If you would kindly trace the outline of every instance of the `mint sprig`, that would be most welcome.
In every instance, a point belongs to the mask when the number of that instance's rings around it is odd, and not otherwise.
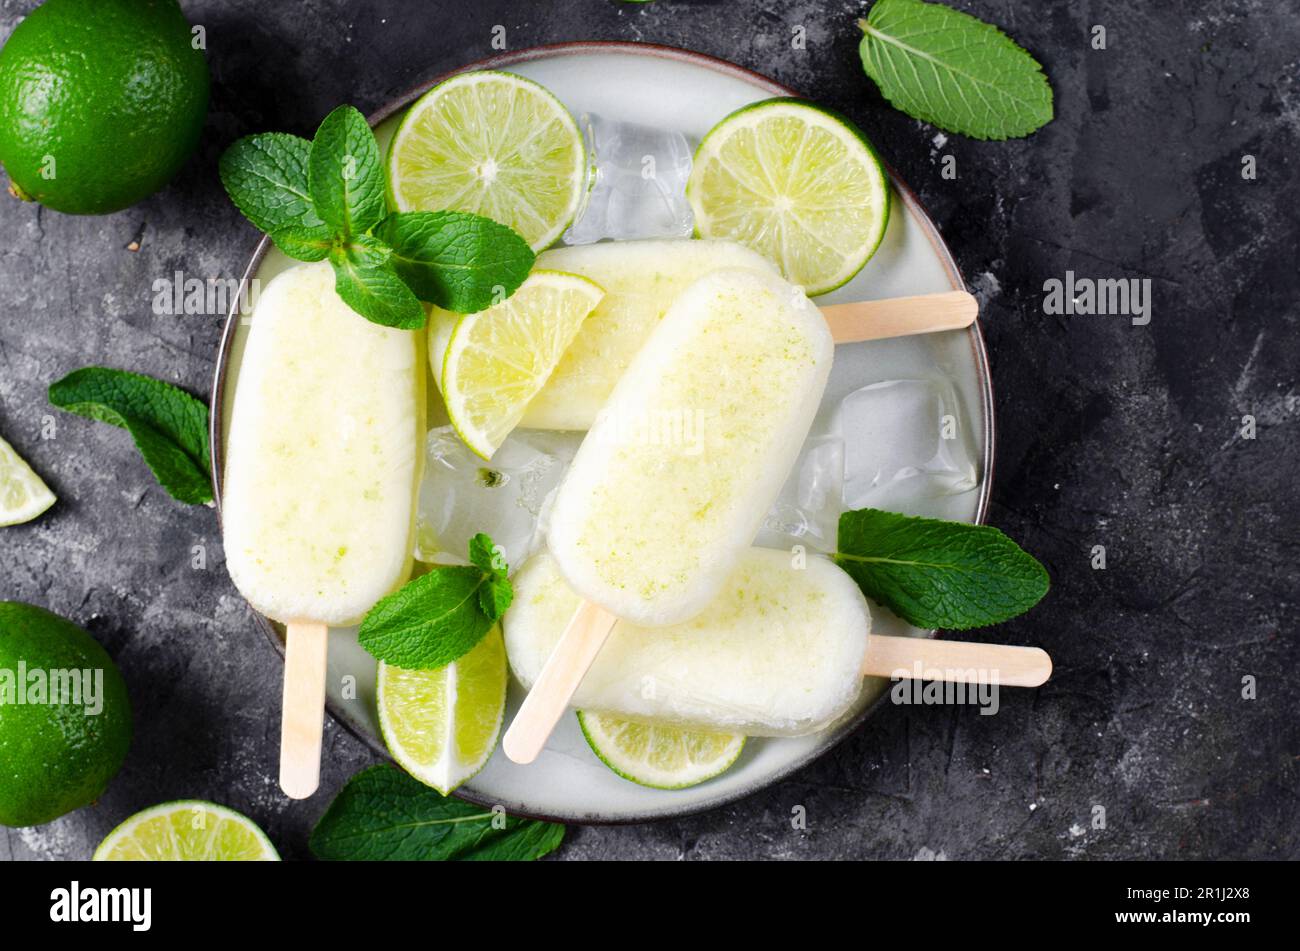
[[[481,532],[469,541],[470,566],[438,565],[378,602],[364,618],[358,635],[361,645],[380,661],[401,668],[422,670],[439,668],[455,661],[474,648],[501,617],[512,601],[513,591],[507,576],[508,567],[491,539]]]
[[[130,372],[100,367],[87,367],[75,371],[50,385],[47,396],[51,404],[72,413],[127,430],[159,484],[176,500],[189,504],[204,504],[213,501],[211,480],[207,406],[191,395],[163,381]]]
[[[866,19],[857,21],[864,33],[859,50],[864,69],[890,103],[906,114],[952,132],[983,139],[1001,140],[1030,134],[1053,119],[1053,93],[1038,61],[995,27],[965,13],[941,5],[913,0],[877,0]]]
[[[422,328],[427,320],[420,300],[461,314],[480,311],[509,297],[527,277],[536,257],[525,240],[509,228],[480,216],[452,210],[387,214],[384,166],[373,133],[360,112],[347,105],[336,108],[323,120],[312,141],[281,133],[265,133],[242,138],[228,148],[219,162],[222,182],[235,205],[288,256],[302,261],[329,261],[334,270],[338,294],[353,310],[375,323],[406,329]]]
[[[384,764],[356,773],[330,805],[311,834],[309,849],[321,860],[381,861],[532,861],[551,853],[562,843],[565,827],[554,823],[508,816],[503,812],[442,795],[399,770]]]
[[[995,624],[1024,613],[1047,593],[1050,580],[1044,567],[997,528],[902,515],[872,508],[842,513],[839,521],[837,552],[831,557],[855,580],[866,595],[917,627],[959,630]]]

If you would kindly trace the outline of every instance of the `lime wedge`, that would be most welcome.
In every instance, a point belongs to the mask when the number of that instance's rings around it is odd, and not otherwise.
[[[578,718],[585,737],[598,758],[619,776],[644,786],[665,789],[679,789],[696,785],[721,774],[733,765],[742,752],[745,736],[694,731],[668,726],[637,722],[601,713],[578,711]]]
[[[458,210],[483,215],[514,229],[537,251],[554,243],[578,214],[587,186],[587,156],[582,136],[572,116],[554,95],[538,84],[506,72],[476,71],[460,74],[434,87],[411,106],[390,143],[388,157],[390,205],[398,211]]]
[[[378,704],[381,732],[394,760],[412,776],[446,795],[478,772],[485,765],[495,749],[504,714],[507,676],[504,643],[500,628],[495,626],[475,648],[458,660],[437,670],[408,670],[379,663]]]
[[[46,511],[57,499],[40,478],[4,439],[0,437],[0,526],[16,525],[30,521]]]
[[[828,292],[850,280],[873,255],[886,230],[890,207],[890,187],[883,164],[862,133],[848,119],[810,102],[788,98],[768,100],[742,108],[719,122],[705,137],[696,153],[687,191],[700,238],[733,238],[776,262],[786,278],[812,296]]]
[[[460,315],[434,308],[430,321],[430,360],[452,424],[470,449],[488,460],[522,418],[530,400],[541,390],[589,315],[605,294],[601,288],[585,278],[557,271],[535,270],[512,296],[501,303],[476,314]]]
[[[263,831],[246,817],[226,807],[200,800],[183,800],[161,804],[133,815],[114,829],[95,851],[93,861],[279,861],[279,855]]]

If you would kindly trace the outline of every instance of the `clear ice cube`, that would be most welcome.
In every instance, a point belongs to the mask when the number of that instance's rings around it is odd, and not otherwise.
[[[465,563],[469,538],[480,531],[488,534],[500,545],[511,568],[517,568],[538,547],[538,520],[549,494],[556,488],[581,438],[581,434],[518,430],[510,435],[488,463],[469,450],[450,425],[431,429],[427,436],[425,469],[418,500],[415,558],[428,563]]]
[[[689,236],[693,230],[693,215],[684,193],[692,164],[692,150],[684,135],[586,113],[579,120],[591,157],[591,185],[583,211],[564,237],[567,244],[587,244],[603,239],[627,239]]]
[[[836,413],[836,425],[846,444],[844,502],[847,509],[871,507],[916,514],[935,515],[942,514],[925,501],[959,495],[979,486],[979,474],[970,426],[959,396],[952,383],[944,379],[898,379],[869,384],[845,396]]]
[[[837,435],[810,436],[795,464],[780,495],[765,518],[756,542],[759,546],[785,548],[800,544],[824,552],[835,552],[839,516],[843,509],[843,492],[846,447],[843,439]]]

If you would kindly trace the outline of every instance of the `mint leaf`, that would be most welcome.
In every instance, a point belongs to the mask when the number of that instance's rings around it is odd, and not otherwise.
[[[396,213],[388,215],[374,233],[393,248],[393,260],[398,272],[420,299],[457,313],[475,313],[503,300],[515,291],[528,275],[536,257],[525,240],[509,228],[482,216],[455,211]]]
[[[997,140],[1028,135],[1053,119],[1053,92],[1038,62],[1000,30],[965,13],[944,6],[912,0],[877,0],[866,20],[857,22],[864,33],[859,49],[864,68],[889,102],[905,113],[946,130],[976,138]]]
[[[360,644],[372,655],[387,664],[408,669],[436,669],[458,659],[476,646],[508,607],[513,596],[507,566],[489,536],[479,533],[469,543],[471,566],[441,565],[408,582],[398,591],[380,600],[365,617],[358,633]]]
[[[312,227],[292,226],[276,230],[270,233],[271,240],[288,256],[303,261],[319,261],[327,257],[334,244],[332,233],[325,225]]]
[[[312,142],[308,165],[310,192],[319,215],[335,234],[347,238],[363,234],[378,224],[386,211],[385,174],[380,162],[379,149],[373,133],[363,115],[352,106],[344,105],[336,108],[322,121]]]
[[[99,367],[87,367],[69,374],[49,387],[48,398],[52,404],[69,412],[125,429],[130,433],[145,461],[162,487],[176,500],[189,504],[202,504],[212,501],[207,406],[189,394],[165,382],[129,372]]]
[[[413,292],[401,279],[392,265],[390,248],[372,237],[362,235],[352,238],[350,244],[333,247],[328,254],[335,273],[337,294],[356,312],[375,323],[402,329],[419,329],[426,323],[426,312]]]
[[[872,509],[844,512],[840,518],[835,562],[853,577],[865,594],[908,622],[922,628],[965,629],[999,623],[1027,611],[1047,593],[1050,580],[1044,567],[997,528],[901,515]]]
[[[269,234],[287,228],[314,228],[323,224],[315,210],[309,187],[308,165],[311,143],[299,137],[283,133],[264,133],[239,139],[225,150],[219,161],[219,175],[227,193],[236,206],[258,229]]]
[[[312,852],[321,860],[382,861],[530,861],[546,856],[561,844],[565,832],[563,825],[516,817],[442,795],[392,766],[378,765],[356,773],[330,805],[312,832],[309,843]]]

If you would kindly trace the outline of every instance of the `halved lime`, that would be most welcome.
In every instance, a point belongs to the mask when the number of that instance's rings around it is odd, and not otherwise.
[[[863,134],[845,116],[803,100],[779,98],[747,106],[726,117],[708,133],[697,150],[687,190],[699,237],[734,239],[765,255],[779,266],[786,278],[812,296],[828,292],[850,280],[873,255],[885,232],[890,208],[890,186],[883,164]]]
[[[93,861],[279,861],[279,855],[264,832],[248,818],[226,807],[200,800],[183,800],[161,804],[133,815],[114,829],[95,851]]]
[[[382,735],[395,761],[412,776],[446,795],[478,772],[485,765],[495,749],[504,714],[507,676],[504,641],[499,627],[493,627],[478,645],[457,661],[436,670],[408,670],[379,663],[378,706]]]
[[[57,499],[40,478],[4,439],[0,437],[0,526],[16,525],[30,521],[48,509]]]
[[[390,143],[388,158],[390,204],[398,211],[451,209],[483,215],[514,229],[537,251],[554,243],[578,214],[587,185],[587,158],[583,138],[573,117],[554,95],[538,84],[509,73],[485,70],[460,74],[436,86],[411,106]]]
[[[501,303],[476,314],[460,315],[434,308],[430,320],[430,361],[453,426],[471,450],[488,460],[522,418],[530,400],[541,390],[588,316],[604,296],[604,290],[586,278],[558,271],[534,270],[516,292]]]
[[[721,774],[733,765],[743,750],[745,736],[705,732],[639,722],[599,713],[579,711],[578,718],[585,737],[598,758],[619,776],[644,786],[665,789],[679,789],[696,785]]]

